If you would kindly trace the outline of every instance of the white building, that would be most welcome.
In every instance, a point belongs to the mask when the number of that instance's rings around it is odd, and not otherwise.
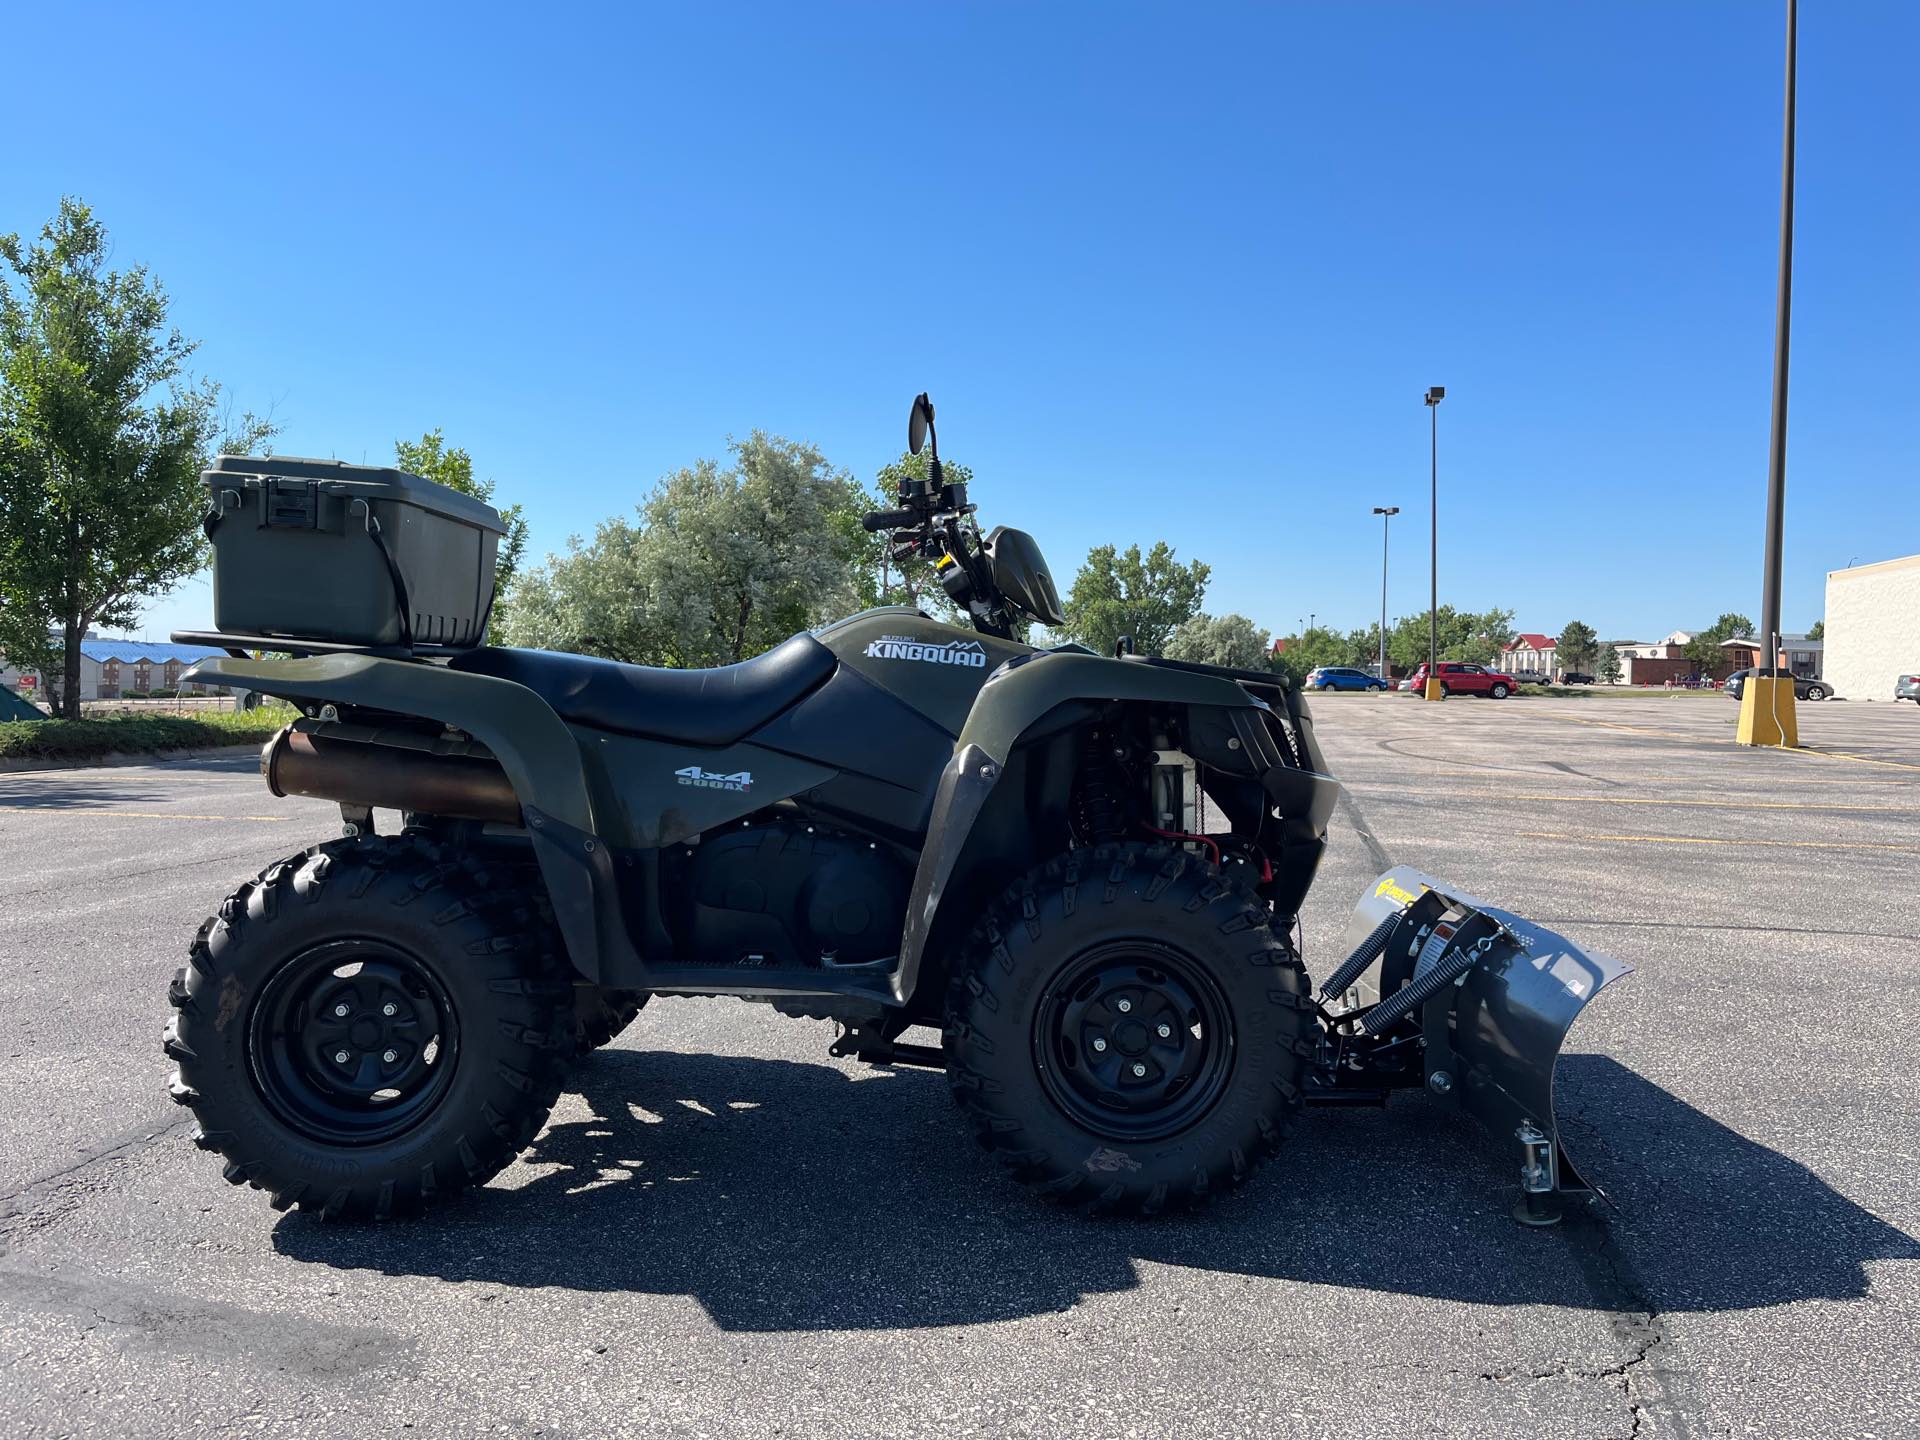
[[[97,637],[90,633],[81,641],[80,694],[81,701],[112,700],[157,690],[172,691],[180,689],[182,673],[198,660],[223,655],[224,651],[207,647]],[[32,700],[45,701],[47,693],[41,677],[31,671],[21,672],[0,657],[0,683]],[[192,694],[218,693],[198,684],[186,688]]]
[[[1920,554],[1829,572],[1826,585],[1824,677],[1836,695],[1854,701],[1892,700],[1899,675],[1920,672]]]
[[[1535,674],[1550,676],[1555,672],[1557,655],[1557,642],[1555,638],[1536,632],[1521,632],[1503,650],[1501,669],[1510,674]]]

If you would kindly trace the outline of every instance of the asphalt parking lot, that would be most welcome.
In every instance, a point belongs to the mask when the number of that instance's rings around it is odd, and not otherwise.
[[[1100,1224],[1050,1213],[997,1179],[963,1136],[936,1074],[871,1070],[827,1057],[831,1028],[728,1001],[656,1002],[618,1044],[581,1066],[536,1147],[488,1189],[418,1223],[330,1227],[225,1184],[163,1092],[164,988],[199,920],[239,878],[334,829],[331,807],[269,797],[246,759],[0,775],[0,970],[9,1004],[0,1090],[0,1421],[8,1435],[244,1434],[1314,1436],[1903,1436],[1920,1433],[1920,1108],[1913,1030],[1920,1011],[1920,710],[1886,703],[1801,706],[1802,754],[1732,746],[1733,705],[1717,697],[1492,702],[1353,695],[1315,700],[1329,762],[1350,788],[1305,924],[1308,966],[1325,970],[1352,899],[1386,861],[1415,863],[1638,966],[1580,1021],[1560,1071],[1561,1120],[1614,1207],[1539,1233],[1510,1221],[1514,1155],[1422,1097],[1381,1112],[1314,1112],[1255,1183],[1196,1218]]]

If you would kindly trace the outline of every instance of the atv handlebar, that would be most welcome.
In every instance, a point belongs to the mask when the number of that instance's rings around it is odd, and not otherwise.
[[[917,512],[910,509],[899,509],[895,510],[868,512],[863,518],[863,528],[869,532],[877,532],[882,530],[904,528],[918,524],[924,518]]]

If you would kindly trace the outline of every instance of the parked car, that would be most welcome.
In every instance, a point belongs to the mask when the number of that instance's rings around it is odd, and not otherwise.
[[[1552,683],[1551,678],[1548,674],[1535,670],[1516,670],[1503,673],[1515,684],[1527,684],[1546,685]]]
[[[1895,693],[1895,699],[1911,699],[1920,705],[1920,673],[1902,675],[1897,682]]]
[[[1796,676],[1793,681],[1796,700],[1823,701],[1832,694],[1831,688],[1824,681]],[[1750,670],[1741,670],[1729,675],[1724,683],[1725,694],[1737,700],[1742,696],[1746,677],[1754,672]]]
[[[1306,689],[1319,691],[1332,690],[1351,690],[1368,691],[1389,689],[1388,683],[1356,667],[1322,666],[1309,671],[1305,680]]]
[[[1443,694],[1466,694],[1481,695],[1496,699],[1506,699],[1518,686],[1519,682],[1515,676],[1470,663],[1442,661],[1437,668]],[[1410,689],[1424,694],[1428,677],[1426,665],[1422,664],[1410,678]]]
[[[1560,679],[1561,685],[1591,685],[1597,682],[1592,674],[1578,672],[1565,672]]]

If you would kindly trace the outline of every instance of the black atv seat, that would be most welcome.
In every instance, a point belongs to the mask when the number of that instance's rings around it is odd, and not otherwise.
[[[805,632],[752,659],[719,668],[682,670],[639,666],[565,653],[489,647],[462,652],[448,662],[449,668],[509,680],[537,692],[564,720],[619,733],[712,747],[732,745],[825,683],[838,664],[831,650]]]

